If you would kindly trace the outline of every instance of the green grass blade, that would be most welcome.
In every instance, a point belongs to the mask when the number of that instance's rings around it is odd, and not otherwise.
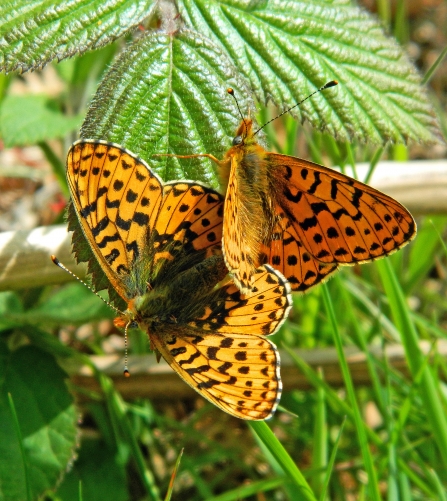
[[[173,470],[168,488],[167,495],[166,493],[165,501],[170,501],[171,499],[172,494],[176,477],[179,469],[180,463],[184,451],[183,447],[178,456]]]
[[[436,60],[426,73],[424,76],[422,80],[422,84],[426,84],[431,78],[435,72],[441,64],[443,60],[447,55],[447,47],[445,47]]]
[[[331,454],[328,465],[326,471],[325,478],[323,484],[321,493],[318,501],[324,501],[326,498],[326,494],[328,489],[329,483],[334,466],[339,443],[341,438],[346,421],[346,416],[345,416],[342,423],[333,448]]]
[[[279,441],[269,427],[264,421],[254,421],[247,423],[253,431],[265,445],[280,465],[290,480],[299,489],[296,493],[296,501],[317,501],[309,485],[300,471],[281,443]]]
[[[445,488],[442,483],[438,475],[435,470],[431,469],[430,472],[432,480],[435,485],[437,489],[437,494],[438,498],[436,498],[440,501],[447,501],[447,496]]]
[[[207,501],[238,501],[247,497],[256,495],[262,492],[266,492],[280,487],[287,481],[285,477],[280,478],[270,479],[251,483],[249,485],[245,485],[239,488],[231,490],[217,496],[210,497],[205,500]]]
[[[334,412],[341,416],[345,415],[354,421],[354,412],[348,404],[338,396],[337,392],[330,387],[326,382],[320,379],[315,371],[314,371],[291,350],[286,346],[284,346],[299,369],[305,376],[311,384],[317,388],[321,385],[325,390],[326,400]],[[398,464],[400,469],[411,481],[416,486],[428,496],[433,496],[433,491],[431,486],[426,483],[425,478],[422,478],[419,471],[414,471],[404,458],[398,456]],[[368,438],[384,455],[386,451],[386,446],[381,439],[372,429],[368,427],[362,421],[362,425]]]
[[[116,391],[111,380],[99,371],[95,371],[101,387],[104,393],[112,424],[115,429],[116,438],[123,435],[127,445],[130,449],[142,482],[147,490],[148,498],[153,501],[161,501],[160,494],[151,471],[147,469],[146,464],[137,441],[135,434],[132,429],[126,414],[125,404],[120,396]]]
[[[374,154],[374,155],[370,163],[367,174],[363,182],[366,184],[368,184],[374,172],[375,168],[381,157],[383,153],[384,149],[383,147],[379,147]]]
[[[376,263],[383,285],[389,300],[389,304],[395,323],[401,333],[402,343],[404,347],[407,361],[413,378],[417,377],[418,372],[424,362],[424,360],[418,344],[418,334],[414,322],[413,322],[401,288],[389,260],[385,259]],[[447,464],[447,421],[445,411],[441,404],[441,399],[433,376],[428,365],[423,371],[420,396],[424,404],[429,422],[433,433],[436,437],[437,444],[444,463],[445,468]]]
[[[317,387],[317,397],[315,413],[315,418],[313,438],[313,447],[311,469],[321,471],[312,477],[311,485],[316,495],[321,497],[321,493],[324,483],[325,471],[327,464],[328,432],[326,410],[325,393],[322,387]],[[319,371],[319,376],[323,379],[322,370]]]
[[[364,463],[368,476],[368,483],[369,499],[377,501],[381,500],[376,472],[374,466],[373,459],[368,444],[367,436],[364,429],[364,425],[361,416],[360,410],[357,403],[353,384],[346,359],[338,326],[329,292],[326,283],[322,285],[323,296],[323,301],[332,327],[334,340],[349,400],[352,408],[357,431],[358,438]]]
[[[359,348],[362,350],[366,357],[366,360],[376,400],[376,401],[382,411],[384,406],[379,375],[376,369],[376,364],[373,357],[370,353],[365,338],[364,333],[358,321],[358,314],[356,314],[353,303],[353,297],[344,286],[345,283],[351,283],[348,281],[343,281],[338,275],[335,279],[335,283],[338,287],[337,293],[345,307],[346,317],[349,321],[352,328],[352,332],[351,337]],[[379,312],[378,314],[383,318],[383,315]],[[356,295],[355,297],[360,297]]]
[[[42,141],[37,144],[42,150],[50,164],[52,166],[53,172],[58,180],[60,187],[66,198],[70,197],[69,196],[69,192],[67,184],[65,171],[65,167],[63,163],[50,146],[47,141]]]

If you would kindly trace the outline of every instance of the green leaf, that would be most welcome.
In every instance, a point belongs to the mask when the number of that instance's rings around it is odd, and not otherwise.
[[[346,1],[293,1],[248,2],[241,0],[213,1],[205,0],[178,0],[179,11],[186,23],[212,40],[228,53],[241,72],[249,81],[258,99],[265,103],[270,99],[281,108],[290,107],[333,78],[339,81],[339,86],[316,95],[294,111],[300,119],[308,119],[313,126],[344,140],[354,138],[376,142],[414,140],[424,142],[438,141],[441,135],[439,126],[415,68],[392,37],[386,36],[379,22],[368,13]]]
[[[22,303],[19,296],[16,292],[10,291],[2,291],[0,294],[0,332],[10,329],[17,325],[20,325],[20,322],[10,317],[15,315],[19,316],[23,314],[24,310]]]
[[[8,72],[16,70],[25,71],[41,67],[53,59],[61,60],[75,54],[98,48],[120,37],[143,21],[151,12],[154,4],[154,0],[41,0],[37,1],[21,0],[5,0],[0,5],[0,71]]]
[[[72,283],[65,286],[55,292],[55,294],[48,298],[40,306],[30,309],[21,317],[31,323],[57,323],[59,324],[68,323],[77,325],[97,319],[98,320],[105,318],[113,318],[116,314],[113,310],[106,305],[88,289],[83,284],[77,283]]]
[[[95,439],[85,439],[82,443],[79,455],[73,467],[66,477],[57,491],[58,496],[65,501],[79,501],[79,483],[82,483],[83,499],[91,501],[100,501],[106,499],[121,501],[129,500],[129,493],[126,488],[126,476],[125,465],[120,463],[117,459],[117,454],[101,440]]]
[[[0,108],[0,135],[4,138],[5,147],[11,147],[37,143],[51,139],[64,137],[66,134],[78,128],[81,122],[81,116],[68,116],[63,114],[48,97],[42,95],[12,96],[5,97]]]
[[[31,498],[35,499],[48,489],[52,489],[64,473],[73,457],[77,439],[77,416],[72,397],[67,389],[65,381],[66,375],[55,361],[54,357],[34,346],[25,346],[11,353],[3,342],[0,346],[0,478],[2,479],[0,487],[0,498],[6,501],[22,499],[27,499],[26,491],[28,487],[32,494]],[[17,417],[20,437],[15,430],[13,415],[8,404],[8,394],[10,394]]]
[[[223,53],[209,40],[196,33],[183,31],[173,36],[158,34],[150,34],[138,40],[125,51],[104,78],[92,103],[81,131],[82,137],[112,141],[126,147],[143,158],[167,181],[177,179],[191,179],[203,181],[214,187],[218,186],[218,177],[211,165],[210,160],[201,158],[187,160],[165,157],[152,157],[153,154],[173,153],[178,154],[211,153],[220,158],[229,147],[240,118],[233,99],[227,94],[226,89],[231,86],[240,97],[239,104],[244,111],[253,107],[243,81],[239,78],[237,70]]]

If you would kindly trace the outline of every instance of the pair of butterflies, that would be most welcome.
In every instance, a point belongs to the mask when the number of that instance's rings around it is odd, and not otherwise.
[[[67,163],[67,178],[78,219],[95,256],[111,284],[129,307],[115,323],[123,327],[135,322],[148,333],[151,346],[188,384],[221,409],[238,418],[252,420],[268,419],[274,413],[281,395],[280,361],[276,346],[264,337],[275,333],[287,317],[292,304],[291,291],[304,291],[324,280],[340,266],[370,261],[396,251],[414,237],[416,228],[411,214],[395,200],[355,180],[319,165],[293,157],[267,152],[256,141],[251,119],[241,121],[232,146],[222,161],[204,154],[217,163],[226,185],[226,197],[201,183],[190,181],[163,182],[144,161],[117,144],[81,139],[70,148]]]

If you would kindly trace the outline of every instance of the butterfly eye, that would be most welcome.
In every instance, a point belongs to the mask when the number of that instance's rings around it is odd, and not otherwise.
[[[241,135],[234,137],[233,141],[232,142],[233,146],[242,144],[243,140]]]

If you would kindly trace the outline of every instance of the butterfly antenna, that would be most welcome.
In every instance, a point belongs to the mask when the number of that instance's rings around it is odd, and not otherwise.
[[[130,321],[126,324],[124,334],[124,346],[125,350],[124,361],[124,368],[123,373],[125,377],[130,377],[130,373],[128,369],[128,328],[132,322]]]
[[[91,286],[90,286],[76,275],[72,272],[59,261],[55,255],[51,255],[51,259],[55,265],[56,265],[63,270],[68,273],[77,280],[85,286],[98,297],[108,306],[120,315],[125,316],[125,314],[115,307],[93,290]]]
[[[248,129],[247,124],[239,106],[238,102],[233,89],[232,88],[228,88],[227,91],[227,93],[231,95],[235,101],[236,103],[237,108],[244,123],[246,134],[247,136],[247,131]]]
[[[72,272],[59,261],[55,255],[51,255],[51,259],[53,263],[63,270],[68,273],[77,280],[85,286],[98,297],[108,306],[122,316],[126,315],[103,298],[95,291],[84,281]],[[125,353],[125,361],[124,368],[123,372],[125,377],[130,377],[130,373],[128,369],[128,327],[131,325],[132,321],[129,321],[125,327],[124,339]]]
[[[314,95],[324,90],[334,86],[338,85],[338,81],[337,80],[333,80],[329,82],[328,82],[317,90],[312,93],[302,100],[290,108],[287,109],[278,115],[267,122],[254,133],[253,135],[255,135],[259,132],[267,125],[278,118],[289,112],[295,108],[299,106]]]

